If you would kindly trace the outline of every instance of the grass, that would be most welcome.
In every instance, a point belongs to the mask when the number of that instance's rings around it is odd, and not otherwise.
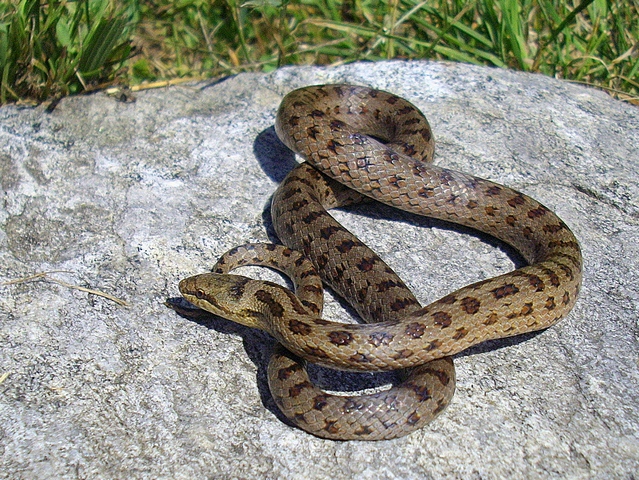
[[[443,59],[534,72],[600,87],[623,100],[639,104],[639,0],[476,0],[472,1],[450,0],[297,0],[177,0],[127,1],[116,7],[109,0],[22,1],[0,4],[0,94],[2,103],[24,99],[42,100],[49,97],[81,92],[109,83],[142,84],[185,77],[194,78],[218,77],[246,71],[270,71],[284,65],[345,63],[359,60],[410,59]]]
[[[111,81],[117,74],[118,69],[128,58],[131,51],[129,36],[133,31],[133,8],[114,10],[108,0],[67,2],[52,2],[44,3],[39,0],[22,0],[15,2],[0,2],[0,103],[25,99],[36,101],[86,91],[91,84]]]

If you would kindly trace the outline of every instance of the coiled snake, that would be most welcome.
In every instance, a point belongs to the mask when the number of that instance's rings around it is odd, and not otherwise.
[[[236,248],[221,258],[213,272],[181,280],[179,288],[184,298],[196,306],[236,322],[263,329],[287,348],[276,349],[269,366],[269,386],[277,404],[293,423],[318,436],[336,439],[385,439],[400,436],[423,426],[446,407],[454,392],[455,372],[450,356],[480,342],[547,328],[566,316],[576,301],[582,278],[582,258],[578,241],[566,225],[551,211],[526,195],[492,182],[430,164],[435,150],[430,128],[424,115],[408,101],[389,93],[352,85],[323,85],[295,90],[284,97],[277,114],[276,131],[281,141],[307,161],[293,170],[279,187],[272,201],[272,219],[279,238],[289,247],[250,245]],[[332,218],[325,210],[361,200],[363,195],[404,210],[474,228],[512,245],[529,264],[512,272],[466,286],[422,308],[398,276],[366,246]],[[361,371],[405,369],[401,382],[389,390],[362,396],[329,395],[315,387],[307,376],[302,359],[332,368]],[[322,294],[316,270],[323,280],[349,301],[368,324],[331,323],[321,318]],[[293,278],[297,295],[275,284],[227,274],[231,269],[244,264],[264,264],[280,269]]]

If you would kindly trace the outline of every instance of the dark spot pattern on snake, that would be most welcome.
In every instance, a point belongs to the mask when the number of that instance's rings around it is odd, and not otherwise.
[[[480,300],[476,298],[472,297],[464,297],[461,301],[462,310],[466,313],[470,315],[474,315],[479,311],[481,304]]]
[[[288,323],[290,329],[294,334],[301,335],[308,335],[312,332],[312,328],[307,324],[301,321],[294,319],[290,319]]]
[[[417,396],[421,402],[423,402],[432,398],[431,392],[430,391],[427,387],[423,385],[419,385],[412,383],[411,382],[408,386],[410,387]]]
[[[360,353],[359,352],[354,354],[349,357],[349,360],[356,363],[370,363],[374,360],[373,359],[372,357],[366,354]]]
[[[330,341],[334,344],[340,346],[344,345],[348,345],[353,342],[353,337],[351,333],[344,331],[337,331],[331,332],[328,336]]]
[[[507,284],[500,287],[496,288],[492,290],[493,296],[497,299],[501,299],[505,297],[513,295],[519,292],[519,290],[517,286],[513,284]]]
[[[278,369],[278,378],[281,380],[286,380],[289,378],[294,374],[301,370],[301,365],[300,367],[298,363],[293,365],[285,368]]]
[[[369,342],[376,347],[384,345],[388,345],[394,340],[394,336],[388,333],[384,332],[375,332],[369,335]]]
[[[294,398],[302,394],[303,391],[307,389],[312,388],[312,384],[308,381],[304,381],[291,387],[289,390],[289,395],[293,398]]]
[[[417,322],[413,322],[408,324],[405,331],[407,336],[408,335],[414,338],[419,338],[423,336],[425,331],[425,326],[422,324]]]
[[[435,324],[439,325],[443,328],[449,327],[452,322],[452,318],[450,314],[444,311],[438,311],[431,314]]]
[[[259,290],[255,292],[256,298],[260,301],[266,304],[269,310],[271,315],[278,318],[282,317],[284,313],[284,309],[280,303],[268,292],[264,290]]]
[[[314,409],[320,411],[328,404],[327,397],[326,395],[318,395],[314,397],[313,408]]]

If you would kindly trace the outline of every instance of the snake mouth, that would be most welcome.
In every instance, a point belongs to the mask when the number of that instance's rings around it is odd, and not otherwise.
[[[178,288],[182,296],[186,299],[191,303],[200,307],[198,300],[204,299],[204,295],[202,289],[198,295],[197,280],[197,276],[193,276],[182,280],[179,283]]]

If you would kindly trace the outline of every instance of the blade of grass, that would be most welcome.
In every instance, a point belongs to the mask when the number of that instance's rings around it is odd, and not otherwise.
[[[590,5],[595,0],[582,0],[582,2],[566,16],[562,22],[553,30],[548,41],[549,43],[553,42],[562,30],[575,19],[575,17]]]
[[[78,69],[84,76],[89,75],[93,76],[106,62],[114,48],[125,31],[127,23],[126,19],[122,18],[114,19],[107,19],[101,18],[96,23],[87,37],[83,51],[78,64]]]
[[[505,58],[509,49],[513,55],[520,69],[524,70],[528,70],[529,66],[526,44],[526,40],[524,34],[524,28],[522,20],[523,15],[520,12],[520,3],[516,0],[500,0],[500,6],[502,13],[502,50]]]

